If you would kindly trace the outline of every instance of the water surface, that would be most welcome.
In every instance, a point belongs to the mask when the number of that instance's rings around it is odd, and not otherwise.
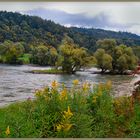
[[[73,80],[78,78],[80,82],[88,81],[92,83],[107,82],[105,81],[111,80],[113,83],[113,88],[115,95],[113,96],[119,96],[123,94],[129,94],[132,89],[132,83],[131,85],[132,80],[132,76],[128,76],[124,75],[125,76],[119,75],[108,75],[92,74],[93,69],[91,69],[87,72],[78,72],[74,75],[65,75],[45,74],[36,74],[28,73],[26,72],[35,69],[47,69],[50,67],[44,67],[30,66],[26,65],[16,66],[6,65],[0,64],[0,106],[3,105],[9,104],[9,103],[27,99],[28,97],[33,98],[34,96],[34,92],[35,90],[43,87],[50,84],[53,80],[57,80],[60,83],[65,83],[69,88],[71,85]]]

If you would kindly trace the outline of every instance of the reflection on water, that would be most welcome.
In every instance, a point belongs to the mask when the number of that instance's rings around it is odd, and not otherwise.
[[[91,72],[90,71],[86,72],[77,72],[77,74],[73,75],[59,75],[51,74],[53,75],[45,74],[36,74],[28,73],[26,72],[35,69],[47,69],[50,67],[39,67],[23,65],[24,66],[18,66],[2,65],[1,63],[0,68],[0,105],[3,105],[20,100],[26,99],[30,97],[33,97],[33,92],[34,94],[35,89],[38,89],[50,84],[53,80],[57,80],[60,83],[65,83],[67,87],[70,87],[74,79],[78,79],[81,82],[88,81],[92,83],[107,82],[105,81],[111,80],[113,83],[113,89],[115,90],[115,94],[118,95],[122,94],[122,91],[124,94],[128,94],[129,91],[130,93],[130,82],[132,78],[131,76],[126,76],[114,75],[116,76],[107,75],[91,74]]]

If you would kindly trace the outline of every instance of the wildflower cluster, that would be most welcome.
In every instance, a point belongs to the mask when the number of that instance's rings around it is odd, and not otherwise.
[[[73,80],[73,85],[70,89],[66,88],[64,84],[60,84],[56,81],[52,81],[51,86],[47,86],[43,89],[39,90],[36,90],[35,95],[36,99],[32,100],[28,100],[22,103],[16,104],[9,107],[5,109],[0,109],[1,120],[0,125],[3,126],[2,130],[4,130],[0,135],[2,137],[43,137],[41,138],[50,137],[86,137],[117,137],[118,135],[123,137],[124,135],[128,136],[126,132],[131,136],[135,134],[136,129],[139,126],[135,123],[135,118],[139,119],[139,113],[135,113],[136,108],[139,112],[140,105],[134,106],[134,98],[122,97],[114,98],[110,95],[111,85],[111,81],[104,83],[100,83],[96,85],[93,85],[87,82],[81,83],[77,80]],[[126,129],[120,129],[121,124]],[[133,134],[129,133],[131,130]],[[3,113],[5,117],[2,117]],[[133,125],[135,128],[132,128]],[[138,120],[136,122],[140,121]]]
[[[62,120],[56,127],[58,132],[59,131],[69,131],[71,129],[72,125],[70,122],[70,120],[73,115],[73,113],[71,111],[69,106],[68,105],[68,110],[63,112],[63,115]]]

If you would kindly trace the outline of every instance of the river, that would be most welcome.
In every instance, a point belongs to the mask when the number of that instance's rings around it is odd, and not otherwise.
[[[113,92],[111,93],[115,93],[114,96],[127,95],[131,93],[133,87],[131,83],[138,77],[132,79],[132,76],[124,75],[108,75],[92,74],[93,69],[88,70],[88,72],[78,72],[74,75],[60,75],[50,74],[52,75],[46,74],[36,74],[28,73],[26,72],[31,70],[38,69],[47,69],[50,67],[41,67],[25,65],[17,66],[0,64],[0,106],[6,105],[17,101],[25,100],[29,98],[33,98],[34,96],[34,91],[43,87],[50,84],[53,80],[57,80],[60,83],[65,83],[69,88],[71,85],[73,80],[78,78],[80,82],[88,81],[92,83],[107,82],[105,81],[111,80],[113,84]]]

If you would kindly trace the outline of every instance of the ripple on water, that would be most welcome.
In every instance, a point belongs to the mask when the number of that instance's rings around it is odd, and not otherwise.
[[[57,80],[60,84],[65,83],[67,88],[72,86],[72,82],[74,79],[78,79],[81,83],[87,81],[91,82],[89,83],[94,83],[105,82],[109,80],[111,80],[113,83],[113,89],[114,89],[113,93],[115,92],[114,96],[119,96],[125,93],[127,94],[131,91],[131,87],[129,83],[131,81],[131,77],[126,75],[124,76],[114,75],[107,75],[91,74],[91,72],[90,71],[86,72],[78,72],[77,74],[73,75],[59,75],[51,74],[53,75],[45,74],[35,74],[25,72],[28,71],[38,69],[48,69],[51,67],[40,67],[30,66],[24,65],[20,66],[0,65],[0,106],[3,105],[18,101],[25,100],[29,97],[33,98],[34,96],[34,92],[35,90],[43,87],[50,84],[53,80]]]

